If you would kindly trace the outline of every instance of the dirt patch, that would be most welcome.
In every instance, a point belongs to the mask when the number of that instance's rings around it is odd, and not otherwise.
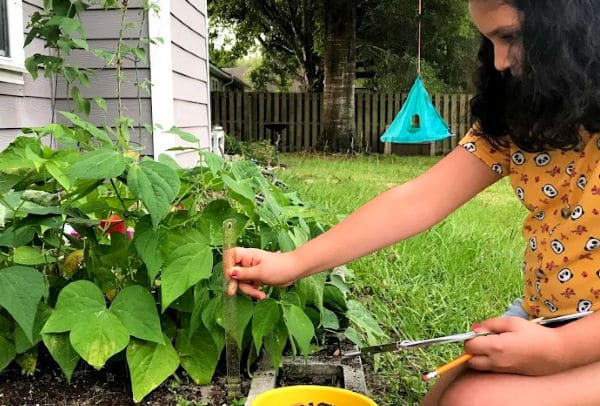
[[[23,376],[17,364],[13,364],[0,373],[0,406],[6,406],[109,406],[123,406],[136,405],[133,401],[129,377],[125,362],[112,362],[98,372],[83,362],[74,372],[70,385],[53,360],[42,359],[39,370],[31,377]],[[203,386],[196,385],[183,370],[179,370],[175,375],[169,378],[137,405],[154,406],[189,406],[212,405],[219,406],[228,404],[226,383],[224,374],[216,374],[213,385]],[[246,397],[250,384],[250,380],[245,377],[242,381],[242,392]]]

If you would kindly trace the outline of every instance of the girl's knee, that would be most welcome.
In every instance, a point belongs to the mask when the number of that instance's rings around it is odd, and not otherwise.
[[[485,379],[482,379],[483,377],[475,375],[469,375],[460,378],[451,383],[442,394],[439,400],[439,406],[462,406],[485,405],[489,399],[489,393],[486,388]]]

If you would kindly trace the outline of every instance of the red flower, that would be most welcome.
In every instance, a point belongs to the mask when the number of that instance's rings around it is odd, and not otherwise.
[[[99,227],[102,232],[109,235],[113,233],[117,233],[126,234],[126,229],[127,229],[125,221],[117,214],[112,214],[108,219],[104,219],[100,220],[100,223]]]

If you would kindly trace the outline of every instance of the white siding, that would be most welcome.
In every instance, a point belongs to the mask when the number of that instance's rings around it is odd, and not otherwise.
[[[171,2],[171,33],[173,64],[173,94],[175,111],[174,116],[174,124],[178,127],[195,135],[200,139],[201,147],[210,149],[209,112],[209,90],[207,36],[207,13],[206,2],[197,0],[178,0]]]

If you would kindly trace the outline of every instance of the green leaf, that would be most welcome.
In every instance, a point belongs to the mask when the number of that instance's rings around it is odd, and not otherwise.
[[[281,317],[281,312],[277,303],[275,300],[268,298],[258,302],[254,307],[252,319],[252,335],[257,353],[260,351],[263,341],[263,337],[272,332],[273,326],[277,324]]]
[[[80,358],[79,354],[74,350],[70,342],[68,333],[63,333],[59,334],[43,334],[42,338],[45,345],[52,357],[59,365],[66,377],[68,383],[70,383],[72,375],[77,365]]]
[[[114,314],[110,313],[107,309],[91,314],[87,314],[74,324],[70,333],[70,341],[72,346],[83,359],[94,368],[99,369],[103,367],[108,359],[127,347],[130,337],[127,329]]]
[[[380,327],[372,315],[364,305],[356,300],[347,300],[347,306],[348,310],[345,314],[347,318],[353,322],[359,330],[364,331],[367,335],[367,343],[370,345],[374,345],[378,342],[380,338],[385,338],[387,337],[385,333]]]
[[[38,309],[34,322],[33,331],[33,341],[30,341],[21,327],[17,325],[14,334],[14,340],[17,353],[22,353],[28,350],[37,344],[42,338],[40,333],[43,326],[51,314],[52,310],[45,302],[39,302]]]
[[[327,275],[323,273],[319,273],[306,278],[301,279],[296,282],[293,289],[297,292],[301,300],[301,306],[304,307],[307,305],[314,305],[321,313],[323,309],[323,293],[325,280]]]
[[[235,339],[239,349],[242,349],[242,343],[246,327],[252,318],[253,308],[252,300],[248,296],[242,295],[238,295],[234,296],[227,296],[223,298],[224,304],[223,321],[223,325],[225,329],[226,337],[226,341],[228,335]]]
[[[35,81],[38,77],[38,61],[37,54],[34,55],[29,57],[25,59],[25,66],[27,70],[32,77]]]
[[[0,172],[0,195],[3,195],[13,188],[17,184],[22,180],[22,176],[18,175],[8,174],[9,173]]]
[[[281,321],[273,326],[271,333],[264,337],[264,344],[265,350],[271,361],[273,368],[277,370],[281,365],[282,353],[288,341],[288,331],[284,323]]]
[[[207,330],[201,326],[190,338],[189,333],[186,329],[181,329],[176,342],[176,346],[181,358],[181,363],[183,367],[196,384],[201,385],[205,385],[210,384],[216,368],[223,348],[222,344],[220,347],[215,344]]]
[[[344,336],[354,343],[360,347],[364,346],[364,343],[357,331],[352,327],[348,327],[344,332]]]
[[[192,311],[190,317],[190,324],[189,326],[190,334],[192,334],[198,329],[200,325],[203,321],[202,316],[204,310],[207,306],[210,300],[210,290],[202,284],[198,284],[194,287],[193,294],[193,304]]]
[[[232,165],[231,169],[235,179],[239,181],[246,180],[257,180],[264,179],[257,165],[252,162],[248,160],[243,160],[239,161],[235,161]]]
[[[67,36],[75,31],[82,31],[83,29],[79,21],[72,18],[55,15],[48,20],[47,25],[55,25],[59,26],[65,35]]]
[[[210,171],[214,176],[217,176],[219,172],[224,166],[225,162],[223,158],[216,154],[205,151],[202,151],[201,155],[203,159]]]
[[[198,143],[199,139],[194,135],[186,131],[184,131],[174,126],[168,130],[164,132],[174,134],[178,136],[183,140],[187,142],[194,143]]]
[[[25,201],[21,199],[23,192],[21,191],[17,192],[11,191],[4,195],[4,198],[2,203],[11,209],[18,212],[38,215],[55,214],[61,214],[61,210],[60,207],[54,206],[45,206],[29,201]]]
[[[61,114],[73,123],[73,125],[80,127],[99,140],[109,145],[113,145],[113,142],[107,134],[102,130],[98,128],[92,124],[82,119],[78,116],[72,113],[60,111],[60,115]]]
[[[245,180],[239,181],[235,180],[227,175],[223,174],[222,177],[223,181],[229,190],[242,197],[250,201],[254,202],[255,198],[255,193],[253,189],[249,180]]]
[[[347,309],[346,297],[337,287],[330,285],[324,285],[324,305],[333,310],[339,313],[345,313]]]
[[[72,41],[75,45],[77,47],[85,50],[89,50],[89,46],[86,40],[83,39],[73,38]]]
[[[116,58],[116,54],[107,50],[101,49],[97,49],[93,50],[94,55],[100,59],[101,59],[108,65],[112,65],[114,61]]]
[[[332,311],[324,307],[323,311],[323,315],[322,324],[324,329],[338,330],[340,327],[339,319],[336,314]]]
[[[70,191],[73,186],[69,175],[73,164],[80,158],[80,154],[75,151],[61,151],[47,161],[45,165],[47,170],[66,191]]]
[[[210,241],[210,244],[214,246],[221,246],[223,243],[223,222],[228,219],[235,219],[235,228],[234,232],[236,237],[243,234],[248,218],[238,213],[232,208],[227,200],[221,199],[217,199],[209,203],[204,209],[198,222],[198,229],[202,231],[202,233],[208,236]]]
[[[105,99],[103,98],[98,97],[94,97],[93,99],[96,104],[99,108],[105,112],[107,112],[107,103]]]
[[[154,161],[145,161],[132,166],[129,171],[127,183],[131,190],[141,199],[151,216],[153,225],[155,228],[169,210],[171,203],[176,196],[180,188],[180,180],[175,170],[168,166],[162,163]]]
[[[29,341],[33,342],[33,330],[39,302],[45,291],[45,285],[42,275],[36,270],[32,268],[20,266],[13,266],[0,270],[0,306],[6,309],[23,330]]]
[[[213,255],[210,247],[202,243],[190,243],[176,249],[172,252],[162,273],[161,282],[161,288],[162,310],[164,312],[168,306],[188,289],[203,279],[208,279],[211,274],[213,263]]]
[[[125,288],[115,297],[110,307],[110,312],[116,315],[123,324],[128,330],[130,335],[143,340],[152,341],[160,344],[164,344],[162,331],[156,305],[153,297],[148,290],[138,285],[133,285]]]
[[[223,325],[223,295],[215,295],[208,303],[204,309],[201,316],[203,325],[205,326],[214,341],[218,347],[223,347],[225,344],[225,337]]]
[[[15,357],[16,353],[14,345],[10,342],[4,338],[0,336],[0,372],[9,365]]]
[[[147,61],[147,57],[145,49],[141,48],[133,48],[132,51],[135,56],[142,62],[146,63]]]
[[[179,357],[169,340],[165,336],[164,340],[165,344],[150,343],[132,339],[126,351],[127,361],[129,368],[134,402],[139,402],[148,394],[157,387],[170,376],[174,374],[179,366]]]
[[[15,248],[13,252],[13,262],[20,265],[38,265],[43,264],[52,263],[56,262],[56,258],[46,255],[38,249],[33,247],[27,246],[21,246]]]
[[[296,247],[290,237],[289,234],[286,230],[280,230],[277,235],[278,239],[279,246],[281,251],[286,252],[292,251],[292,250],[296,248]]]
[[[116,151],[108,149],[98,149],[83,155],[72,167],[71,176],[72,180],[79,179],[96,180],[117,177],[125,171],[126,165],[124,157]]]
[[[71,330],[73,326],[82,319],[99,312],[106,310],[105,301],[102,291],[92,282],[84,280],[80,280],[71,283],[63,288],[58,297],[55,310],[42,329],[42,333],[59,333]]]
[[[12,247],[24,245],[30,243],[40,228],[31,224],[26,226],[20,227],[15,230],[13,226],[7,228],[2,232],[0,232],[0,246]],[[6,206],[0,205],[1,208]]]
[[[158,162],[159,162],[170,167],[171,168],[175,171],[182,169],[178,162],[172,157],[169,155],[165,153],[161,153],[158,157]]]
[[[307,355],[310,349],[310,343],[314,335],[314,327],[310,319],[299,306],[284,304],[282,306],[285,323],[289,333],[294,339],[298,346],[302,354]]]
[[[149,216],[145,216],[136,224],[133,242],[138,253],[146,266],[150,283],[153,284],[164,262],[160,249],[161,243],[161,235],[159,231],[152,228],[151,218]]]

